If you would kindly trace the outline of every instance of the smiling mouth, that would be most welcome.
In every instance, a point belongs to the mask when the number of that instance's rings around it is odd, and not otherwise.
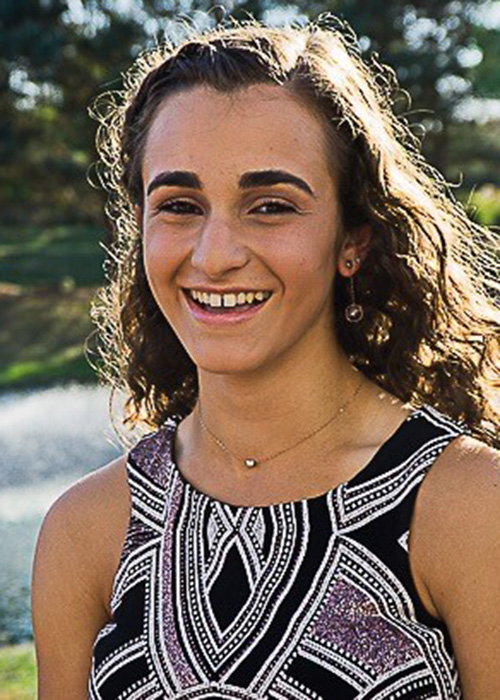
[[[269,300],[272,294],[262,301],[254,300],[253,302],[226,307],[222,306],[212,306],[194,299],[190,294],[189,290],[183,289],[186,300],[193,316],[202,322],[225,324],[237,323],[246,319],[254,317]]]
[[[183,289],[183,291],[190,303],[196,307],[210,313],[219,314],[241,313],[264,305],[272,295],[272,292],[266,293],[266,297],[262,300],[255,299],[251,302],[247,302],[243,304],[237,303],[231,306],[224,306],[221,299],[220,305],[213,305],[201,301],[193,297],[188,289]]]

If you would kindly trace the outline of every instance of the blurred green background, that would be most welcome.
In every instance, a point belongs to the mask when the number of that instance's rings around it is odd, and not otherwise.
[[[89,184],[93,177],[95,125],[86,112],[92,98],[101,92],[120,88],[120,75],[143,48],[153,46],[167,35],[174,38],[179,27],[172,22],[189,14],[200,28],[219,22],[225,10],[241,20],[250,14],[275,26],[293,20],[301,23],[329,10],[352,23],[364,53],[377,52],[381,61],[393,65],[401,84],[412,96],[411,104],[398,104],[398,110],[421,138],[424,155],[453,183],[456,196],[465,204],[471,217],[488,225],[500,225],[500,1],[462,1],[339,0],[278,4],[265,0],[213,3],[191,0],[1,0],[0,11],[0,393],[28,387],[45,387],[72,380],[91,385],[97,381],[83,354],[83,341],[93,329],[89,316],[89,305],[96,288],[104,282],[103,263],[110,233],[103,213],[104,193]],[[0,637],[0,700],[18,700],[35,696],[34,661],[32,645],[9,646],[17,639]]]

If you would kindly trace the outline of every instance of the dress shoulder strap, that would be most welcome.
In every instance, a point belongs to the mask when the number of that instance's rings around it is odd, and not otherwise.
[[[138,441],[128,452],[128,462],[134,469],[139,471],[145,476],[156,486],[164,489],[168,486],[171,476],[172,441],[175,428],[175,424],[173,420],[169,418],[165,423],[155,430],[145,434]]]
[[[170,459],[172,425],[166,424],[142,436],[127,453],[126,471],[130,497],[130,512],[128,525],[117,571],[114,579],[111,606],[113,611],[117,608],[124,594],[142,574],[142,570],[147,564],[146,552],[151,551],[161,539],[164,530],[169,498],[168,498],[173,472]]]

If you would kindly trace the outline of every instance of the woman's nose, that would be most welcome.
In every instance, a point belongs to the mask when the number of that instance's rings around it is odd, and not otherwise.
[[[248,260],[248,251],[241,241],[237,225],[223,220],[218,217],[207,221],[198,234],[191,258],[191,265],[201,271],[208,277],[218,277],[226,271],[236,267],[242,267]]]

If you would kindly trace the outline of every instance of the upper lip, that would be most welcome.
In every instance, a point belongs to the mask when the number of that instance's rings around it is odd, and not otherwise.
[[[245,293],[256,292],[260,291],[265,292],[272,291],[268,289],[250,288],[239,288],[233,287],[231,288],[221,289],[206,287],[195,287],[183,287],[187,292],[192,290],[200,292],[220,294],[228,294],[233,293],[235,294],[243,292]]]

